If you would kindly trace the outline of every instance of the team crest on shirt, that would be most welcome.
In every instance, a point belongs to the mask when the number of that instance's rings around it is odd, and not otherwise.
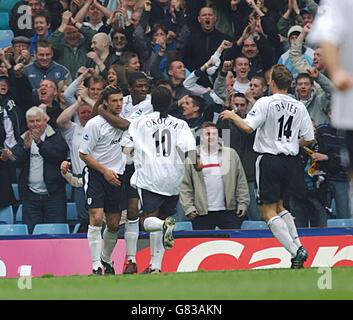
[[[59,72],[55,72],[54,76],[56,79],[60,79],[61,73]]]
[[[85,134],[83,137],[84,140],[88,141],[89,139],[88,134]]]
[[[248,115],[253,116],[255,116],[255,110],[251,110]]]
[[[90,205],[92,204],[92,198],[87,198],[87,204]]]

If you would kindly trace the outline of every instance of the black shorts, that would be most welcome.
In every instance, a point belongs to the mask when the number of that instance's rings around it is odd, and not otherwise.
[[[142,206],[143,213],[150,213],[156,211],[158,208],[159,210],[160,217],[166,218],[167,217],[176,214],[176,207],[179,199],[179,195],[167,196],[151,192],[147,190],[143,189],[138,189],[139,194]]]
[[[114,186],[107,182],[104,177],[100,172],[86,166],[83,171],[84,190],[85,190],[87,208],[103,208],[106,214],[114,213],[118,213],[122,211],[122,188]],[[124,182],[124,175],[119,175],[119,179],[123,185]]]
[[[353,131],[346,131],[345,134],[346,143],[346,147],[348,152],[349,158],[349,169],[352,170],[353,170]]]
[[[274,203],[284,199],[284,196],[288,193],[302,199],[305,195],[306,189],[304,178],[304,171],[299,157],[294,156],[263,154],[258,156],[255,164],[256,182],[257,205]]]
[[[139,196],[137,191],[138,190],[131,186],[130,182],[131,178],[135,171],[134,164],[129,164],[131,165],[126,165],[124,174],[125,178],[125,191],[127,198],[128,199],[135,198],[139,198]]]

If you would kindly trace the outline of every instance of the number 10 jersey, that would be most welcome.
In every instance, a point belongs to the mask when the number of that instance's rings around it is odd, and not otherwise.
[[[299,139],[302,138],[307,141],[314,140],[314,134],[313,125],[308,112],[304,104],[285,94],[275,94],[268,97],[263,97],[258,100],[248,114],[245,121],[253,130],[257,130],[253,148],[255,152],[262,153],[267,153],[275,155],[282,154],[296,156],[299,152]]]
[[[134,158],[135,172],[131,179],[131,185],[140,188],[163,195],[170,196],[179,194],[180,185],[184,174],[184,161],[183,157],[185,153],[192,150],[196,150],[196,142],[191,130],[186,122],[169,115],[165,118],[160,118],[160,112],[155,112],[136,119],[131,122],[127,135],[122,139],[121,144],[124,147],[134,147]]]

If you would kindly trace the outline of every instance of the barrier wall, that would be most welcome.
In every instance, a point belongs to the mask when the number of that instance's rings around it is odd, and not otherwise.
[[[223,231],[203,231],[175,232],[175,245],[171,251],[166,251],[161,269],[165,272],[184,272],[200,270],[223,270],[277,268],[290,268],[290,256],[287,252],[272,235],[269,230],[237,230]],[[51,273],[56,276],[75,275],[87,275],[91,273],[90,254],[86,235],[52,236],[0,237],[0,277],[16,278],[20,276],[20,266],[25,265],[31,266],[31,274],[36,277]],[[309,257],[305,264],[306,267],[313,267],[328,266],[332,267],[345,266],[353,266],[353,228],[328,228],[324,229],[305,229],[299,230],[302,242],[308,252]],[[149,266],[150,254],[148,234],[141,232],[138,247],[137,259],[139,273]],[[119,239],[113,254],[113,259],[117,273],[122,273],[125,256],[125,243],[124,239]]]

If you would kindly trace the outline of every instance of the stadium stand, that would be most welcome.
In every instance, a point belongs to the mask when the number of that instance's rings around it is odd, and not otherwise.
[[[192,223],[189,221],[179,221],[181,222],[176,222],[175,229],[173,230],[178,231],[189,231],[193,230]]]
[[[16,200],[18,201],[20,200],[19,195],[19,193],[18,184],[12,184],[12,186]]]
[[[23,214],[22,210],[23,206],[24,205],[20,204],[16,212],[15,223],[17,224],[21,224],[23,221]]]

